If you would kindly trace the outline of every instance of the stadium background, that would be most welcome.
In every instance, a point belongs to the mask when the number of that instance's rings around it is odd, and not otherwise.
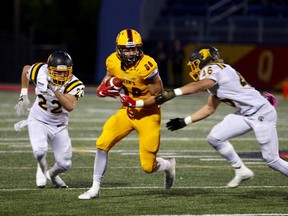
[[[125,28],[133,28],[141,33],[144,43],[144,51],[152,57],[156,56],[156,43],[161,40],[166,46],[168,55],[175,40],[180,40],[183,45],[184,54],[182,83],[189,82],[186,64],[188,55],[194,46],[201,43],[208,43],[217,47],[225,61],[233,65],[251,84],[260,89],[270,89],[277,90],[281,89],[282,84],[288,77],[284,66],[288,50],[288,9],[286,1],[276,0],[272,1],[268,0],[190,0],[121,0],[121,4],[118,0],[87,0],[83,1],[75,0],[15,0],[6,2],[0,15],[0,57],[1,77],[0,84],[20,83],[21,68],[26,64],[31,64],[37,61],[45,61],[50,53],[56,49],[64,49],[70,53],[74,61],[74,73],[87,85],[97,85],[105,73],[105,60],[108,55],[115,50],[115,38],[119,31]],[[173,86],[173,74],[170,56],[167,60],[167,73],[160,68],[162,76],[168,77],[164,84],[168,86]]]

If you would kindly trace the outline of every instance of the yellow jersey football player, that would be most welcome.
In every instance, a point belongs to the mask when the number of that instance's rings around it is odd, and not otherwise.
[[[156,156],[159,150],[160,144],[161,108],[156,104],[149,106],[144,106],[144,100],[150,98],[163,90],[163,86],[158,69],[157,64],[153,58],[144,54],[142,47],[142,40],[140,34],[136,31],[132,29],[125,29],[120,32],[116,39],[116,52],[112,53],[106,60],[106,66],[107,72],[96,92],[99,97],[115,97],[119,95],[119,91],[110,86],[106,86],[105,81],[111,77],[117,77],[122,80],[121,101],[123,105],[119,110],[106,121],[101,134],[96,143],[97,151],[94,165],[93,184],[89,190],[78,197],[80,199],[91,199],[99,196],[100,185],[107,167],[108,157],[108,153],[115,144],[124,138],[131,132],[135,130],[138,134],[139,142],[139,154],[141,166],[144,172],[149,173],[160,171],[165,171],[164,187],[168,189],[172,186],[175,180],[175,168],[176,162],[174,158],[164,159]],[[131,98],[133,103],[128,105]]]

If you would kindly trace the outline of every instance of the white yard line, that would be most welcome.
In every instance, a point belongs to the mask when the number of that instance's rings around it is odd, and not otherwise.
[[[160,186],[158,187],[101,187],[101,190],[128,190],[147,189],[162,189],[164,188]],[[186,187],[181,187],[173,186],[173,189],[225,189],[230,190],[232,189],[225,186],[208,186],[198,187],[194,186]],[[0,191],[28,191],[47,190],[56,190],[53,188],[41,189],[34,187],[36,188],[9,188],[11,189],[7,188],[0,189]],[[269,185],[265,186],[261,185],[262,186],[241,186],[241,188],[246,189],[269,188],[288,188],[288,186],[275,186]],[[64,190],[85,190],[90,188],[70,188],[70,187]]]

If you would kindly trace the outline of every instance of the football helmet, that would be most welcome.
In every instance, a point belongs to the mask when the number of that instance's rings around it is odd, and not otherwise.
[[[68,53],[64,51],[54,51],[48,58],[47,62],[48,66],[48,72],[51,79],[52,84],[56,86],[65,86],[70,80],[72,76],[73,67],[73,63],[72,59]]]
[[[199,74],[202,68],[203,68],[208,64],[218,59],[220,59],[220,56],[218,51],[215,47],[207,45],[206,45],[195,49],[190,55],[188,64],[187,65],[191,67],[191,71],[189,74],[194,81],[200,80],[199,79]]]
[[[143,46],[141,35],[136,31],[132,29],[126,29],[121,31],[118,35],[116,39],[116,51],[117,55],[125,65],[130,66],[134,65],[142,56],[143,55],[142,44]]]

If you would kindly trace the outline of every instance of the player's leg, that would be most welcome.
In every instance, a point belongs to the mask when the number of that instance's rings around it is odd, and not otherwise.
[[[35,158],[37,162],[36,181],[36,185],[40,188],[42,188],[46,186],[47,180],[45,174],[47,170],[48,165],[46,159],[46,157],[48,149],[48,144],[47,140],[48,132],[45,124],[42,123],[35,120],[31,120],[28,125],[28,129],[30,141],[33,151],[34,158]]]
[[[252,123],[255,134],[255,135],[260,146],[263,158],[265,160],[269,167],[277,171],[278,171],[286,176],[288,176],[288,162],[280,158],[279,153],[279,147],[278,136],[276,126],[277,114],[275,110],[265,113],[264,117],[261,122],[257,119]]]
[[[49,169],[46,174],[48,179],[57,187],[60,188],[66,188],[68,187],[65,183],[59,176],[59,174],[64,172],[71,168],[72,160],[72,149],[71,140],[69,136],[67,128],[65,127],[64,129],[54,135],[50,140],[51,144],[54,154],[55,162],[52,168]]]
[[[147,173],[149,173],[161,171],[165,171],[164,183],[164,187],[167,189],[171,188],[176,178],[176,172],[175,168],[176,166],[176,162],[175,158],[171,158],[165,159],[158,157],[156,158],[160,145],[160,129],[161,117],[160,110],[155,109],[153,115],[146,116],[139,121],[135,122],[135,127],[138,132],[139,140],[140,160],[142,169]]]
[[[252,178],[254,175],[252,171],[246,167],[234,148],[228,140],[229,139],[239,136],[246,133],[251,130],[250,126],[245,122],[243,117],[238,115],[232,114],[228,114],[219,124],[215,125],[210,133],[207,137],[208,143],[215,149],[219,152],[221,156],[227,160],[232,166],[235,170],[235,175],[233,179],[226,185],[229,187],[235,187],[239,186],[242,181]]]
[[[86,192],[78,196],[79,199],[90,199],[99,197],[100,187],[102,181],[107,168],[108,158],[108,153],[111,148],[118,142],[129,134],[133,129],[127,120],[126,114],[126,110],[122,110],[118,111],[118,113],[109,118],[103,127],[103,131],[96,143],[97,148],[94,163],[93,183],[91,188]]]
[[[87,199],[98,198],[100,194],[100,186],[106,170],[107,169],[108,159],[108,152],[98,149],[96,151],[96,154],[94,162],[94,166],[93,183],[91,188],[86,192],[85,192],[77,197],[80,199],[84,199],[85,200]]]

